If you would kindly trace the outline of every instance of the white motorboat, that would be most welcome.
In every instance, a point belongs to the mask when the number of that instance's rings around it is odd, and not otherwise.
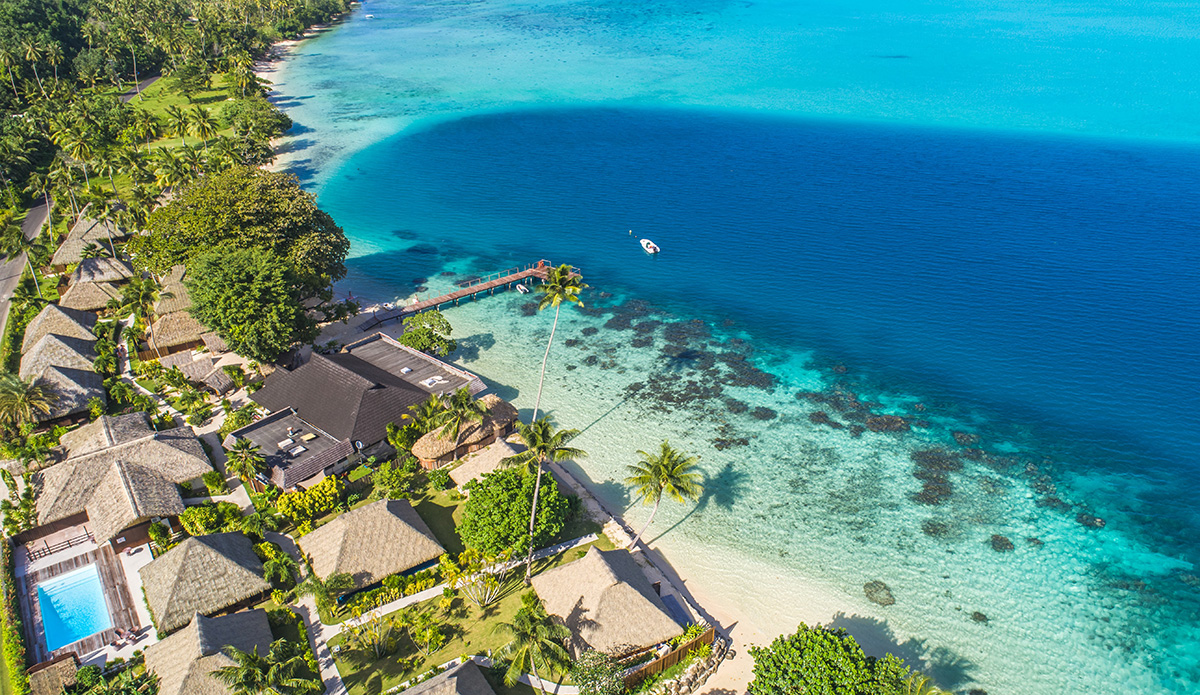
[[[643,238],[639,242],[645,251],[650,254],[656,254],[660,252],[660,248],[649,239]]]
[[[516,290],[521,294],[526,294],[530,292],[529,287],[523,284],[518,283],[516,286]]]

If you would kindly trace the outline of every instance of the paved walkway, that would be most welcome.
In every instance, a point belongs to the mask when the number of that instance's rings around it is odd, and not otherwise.
[[[26,265],[26,258],[24,253],[15,258],[9,259],[0,267],[0,336],[2,336],[6,327],[10,306],[10,301],[19,282]],[[22,230],[26,239],[36,238],[41,231],[48,217],[48,209],[44,201],[29,209],[21,224]]]
[[[137,96],[141,92],[160,79],[160,76],[154,76],[142,80],[134,87],[123,93],[120,97],[121,102],[127,103]]]

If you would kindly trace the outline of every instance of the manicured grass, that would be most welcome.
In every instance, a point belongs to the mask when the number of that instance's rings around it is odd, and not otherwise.
[[[466,549],[456,529],[461,519],[465,499],[456,501],[449,498],[448,491],[439,491],[434,493],[428,493],[419,500],[413,500],[415,509],[430,528],[437,540],[448,553],[456,556]]]
[[[366,466],[359,466],[351,471],[348,475],[349,482],[355,482],[371,474],[372,470]]]
[[[147,111],[162,118],[169,106],[175,106],[185,110],[198,106],[212,110],[217,109],[222,103],[231,98],[225,75],[219,73],[214,75],[209,89],[199,91],[193,94],[191,100],[177,90],[177,80],[172,77],[161,78],[142,92],[140,97],[134,97],[128,104]]]

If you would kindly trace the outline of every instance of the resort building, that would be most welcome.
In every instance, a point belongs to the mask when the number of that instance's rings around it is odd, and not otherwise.
[[[381,582],[388,575],[420,570],[433,563],[445,552],[428,527],[407,500],[380,500],[338,516],[331,521],[300,538],[297,542],[302,551],[309,557],[314,573],[323,578],[339,573],[349,574],[354,580],[356,590]]]
[[[487,410],[487,414],[481,422],[468,423],[461,428],[457,440],[446,433],[444,428],[438,428],[422,436],[412,447],[412,453],[426,469],[438,468],[506,437],[514,431],[518,416],[516,408],[493,394],[488,394],[479,399]]]
[[[533,587],[550,614],[558,617],[571,632],[570,649],[575,656],[590,648],[618,657],[665,642],[681,634],[684,630],[675,619],[627,550],[602,551],[593,546],[583,558],[535,576],[532,580]]]
[[[69,280],[71,286],[81,282],[100,283],[120,283],[134,277],[134,272],[127,262],[118,259],[103,257],[83,259],[72,273]]]
[[[77,655],[71,652],[31,667],[27,671],[30,695],[61,695],[76,684],[76,675],[80,666]]]
[[[175,353],[164,357],[158,361],[162,367],[167,370],[177,366],[189,382],[201,384],[211,389],[218,395],[223,395],[234,388],[233,381],[214,360],[213,355],[209,352],[197,353],[189,351]]]
[[[326,475],[342,471],[360,456],[387,451],[387,424],[401,421],[411,407],[429,398],[467,388],[475,395],[486,387],[478,377],[404,345],[379,333],[331,355],[313,354],[309,361],[293,370],[277,369],[251,398],[271,412],[271,416],[232,433],[225,445],[243,437],[258,445],[271,466],[270,481],[284,489],[313,484]]]
[[[64,268],[69,265],[84,261],[84,249],[90,245],[95,245],[110,253],[114,247],[113,244],[123,241],[128,235],[125,230],[109,220],[97,220],[84,217],[80,217],[52,257],[50,264],[55,268]]]
[[[209,617],[236,612],[260,601],[270,593],[270,586],[263,578],[263,566],[254,551],[251,539],[238,532],[228,532],[189,538],[143,567],[140,572],[146,600],[161,636],[185,626],[198,614]]]
[[[36,472],[31,480],[37,491],[36,502],[38,527],[18,535],[18,542],[26,543],[72,527],[82,526],[99,544],[110,542],[116,551],[148,541],[148,527],[153,521],[178,516],[184,508],[178,489],[178,483],[194,481],[212,469],[199,441],[189,427],[157,432],[151,429],[143,412],[115,417],[105,416],[62,437],[61,442],[68,452],[66,460]]]
[[[67,422],[84,416],[89,410],[89,401],[93,398],[107,400],[101,377],[93,369],[96,316],[81,311],[49,304],[31,321],[24,336],[19,374],[23,378],[38,379],[55,397],[50,413],[40,416],[39,421],[47,423]]]
[[[188,626],[145,649],[145,667],[158,676],[158,695],[226,695],[232,691],[212,675],[213,671],[236,663],[222,651],[228,645],[243,651],[257,650],[258,655],[266,655],[269,651],[273,636],[266,613],[262,608],[213,618],[195,614]]]
[[[408,695],[495,695],[495,691],[491,687],[476,664],[472,661],[468,660],[404,691]]]
[[[203,335],[209,331],[190,314],[192,303],[184,281],[186,269],[183,265],[176,265],[162,280],[162,289],[154,306],[155,319],[147,336],[148,349],[145,353],[147,359],[164,356],[196,348],[204,344]]]
[[[59,305],[67,308],[91,312],[98,312],[104,310],[110,301],[121,297],[121,291],[116,285],[106,282],[78,282],[73,284],[64,292],[60,294]]]

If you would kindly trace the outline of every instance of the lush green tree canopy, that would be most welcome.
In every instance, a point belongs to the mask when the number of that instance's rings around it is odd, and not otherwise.
[[[249,97],[237,99],[226,103],[221,110],[220,118],[222,126],[233,128],[234,132],[240,136],[260,140],[268,140],[281,134],[293,125],[291,119],[260,95],[255,94]]]
[[[440,311],[432,310],[405,318],[403,322],[406,331],[398,338],[398,342],[412,348],[435,355],[443,357],[457,349],[457,343],[449,337],[452,331],[452,326]]]
[[[482,479],[466,484],[469,494],[459,531],[466,546],[490,554],[497,554],[510,549],[517,554],[524,554],[529,547],[529,521],[532,511],[533,489],[536,477],[520,469],[509,469],[486,474]],[[545,476],[542,482],[538,503],[538,513],[534,534],[534,547],[541,547],[561,531],[568,514],[568,501],[560,493],[552,476]]]
[[[779,637],[768,647],[751,647],[750,652],[754,659],[754,679],[748,686],[749,695],[778,695],[816,693],[835,695],[901,695],[910,673],[900,659],[888,653],[882,660],[867,656],[855,639],[843,630],[820,626],[810,627],[802,623],[796,633]]]
[[[193,261],[186,284],[193,303],[192,314],[205,326],[219,333],[235,352],[260,362],[271,362],[297,342],[311,342],[317,335],[316,323],[302,307],[303,288],[288,262],[270,251],[258,248],[240,249],[219,248],[198,257]]]
[[[150,215],[147,235],[135,237],[127,246],[135,262],[157,273],[164,273],[175,264],[190,264],[199,255],[220,245],[242,248],[258,247],[268,249],[288,261],[307,294],[316,296],[326,290],[332,282],[345,276],[344,262],[350,245],[343,231],[328,214],[319,209],[312,195],[301,189],[295,176],[251,167],[235,167],[203,178],[183,190],[175,200],[157,209]]]

